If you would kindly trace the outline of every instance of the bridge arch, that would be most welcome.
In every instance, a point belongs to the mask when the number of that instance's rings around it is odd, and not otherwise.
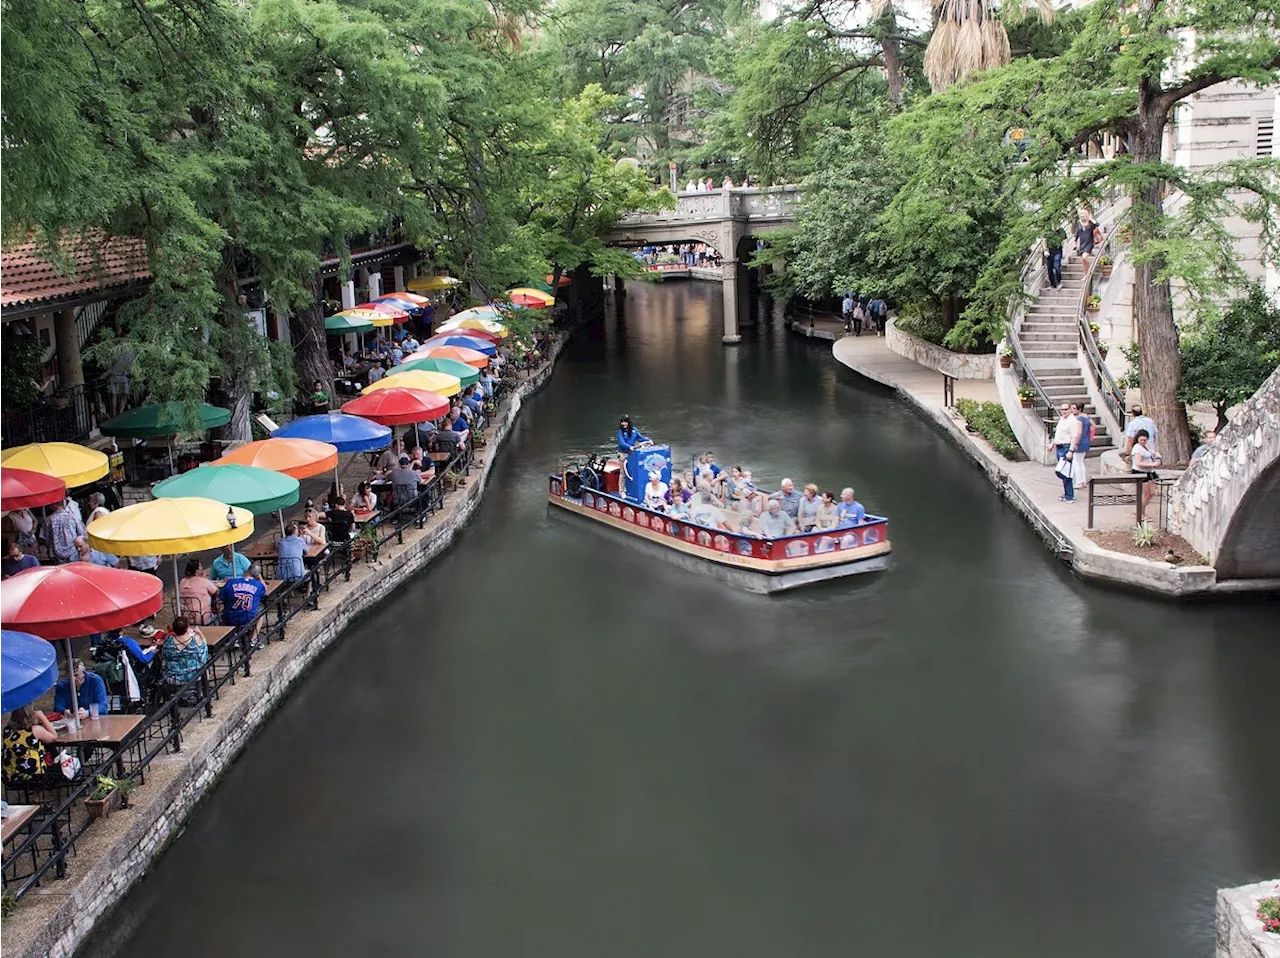
[[[1190,466],[1174,487],[1170,504],[1171,520],[1176,530],[1215,566],[1219,579],[1280,578],[1280,369],[1276,370],[1241,409],[1202,458]]]

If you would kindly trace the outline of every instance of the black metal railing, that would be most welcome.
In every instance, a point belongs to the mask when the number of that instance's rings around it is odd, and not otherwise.
[[[1125,218],[1120,216],[1106,233],[1103,242],[1097,247],[1084,277],[1077,309],[1077,322],[1080,343],[1088,372],[1103,403],[1121,429],[1125,426],[1124,392],[1119,387],[1106,364],[1097,345],[1097,341],[1090,327],[1086,308],[1089,298],[1095,294],[1100,275],[1101,263],[1104,257],[1114,262],[1113,253],[1121,224]]]
[[[40,802],[44,810],[24,834],[12,840],[3,860],[4,888],[17,901],[50,875],[65,876],[67,859],[75,854],[77,842],[94,822],[82,806],[101,774],[141,783],[146,770],[160,755],[181,750],[183,733],[193,722],[213,715],[213,705],[223,687],[252,672],[254,623],[238,626],[212,649],[204,670],[180,687],[166,688],[164,701],[153,704],[144,719],[114,750],[98,749],[93,760],[84,762],[80,778],[66,786],[43,789],[60,797]],[[335,543],[300,578],[275,590],[264,603],[258,619],[261,624],[258,639],[263,645],[285,640],[289,623],[302,611],[318,609],[332,583],[339,577],[348,582],[356,565],[370,560],[392,539],[403,543],[406,528],[420,528],[444,505],[446,486],[468,474],[473,452],[471,441],[456,448],[447,460],[437,463],[437,473],[413,498],[379,515],[349,542]],[[28,791],[19,783],[5,785],[10,793]],[[30,872],[20,867],[30,860]],[[505,390],[499,386],[498,401]]]
[[[60,441],[79,442],[89,437],[91,433],[106,416],[107,387],[105,381],[95,381],[59,390],[34,406],[15,411],[6,411],[0,421],[0,446],[7,448],[38,442]]]

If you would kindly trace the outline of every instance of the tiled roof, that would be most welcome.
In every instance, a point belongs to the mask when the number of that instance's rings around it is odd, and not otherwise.
[[[136,238],[111,236],[100,230],[94,230],[76,237],[63,238],[62,246],[71,261],[73,273],[69,276],[62,274],[33,241],[15,245],[0,252],[0,307],[7,309],[54,300],[150,278],[144,241]]]

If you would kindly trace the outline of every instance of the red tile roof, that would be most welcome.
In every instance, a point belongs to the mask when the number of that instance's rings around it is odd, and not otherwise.
[[[0,252],[0,307],[9,308],[49,301],[150,278],[144,241],[136,238],[111,236],[100,230],[93,230],[80,236],[64,238],[61,245],[72,263],[72,276],[64,275],[33,241],[15,245]]]

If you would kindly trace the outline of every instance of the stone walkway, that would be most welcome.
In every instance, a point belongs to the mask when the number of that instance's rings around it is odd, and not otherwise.
[[[1215,589],[1216,577],[1212,567],[1196,565],[1173,566],[1166,563],[1103,550],[1085,534],[1087,491],[1078,492],[1075,503],[1060,502],[1061,484],[1050,467],[1031,462],[1010,462],[979,436],[968,433],[962,420],[944,405],[942,374],[889,351],[883,338],[861,335],[836,340],[832,355],[850,370],[894,389],[928,419],[947,433],[986,473],[1001,494],[1032,524],[1055,552],[1065,557],[1078,574],[1128,587],[1177,596],[1207,593]],[[1096,506],[1095,523],[1102,530],[1128,529],[1134,523],[1134,505]],[[956,397],[998,402],[995,384],[989,381],[956,380]],[[1089,461],[1090,470],[1098,469],[1096,460]]]

